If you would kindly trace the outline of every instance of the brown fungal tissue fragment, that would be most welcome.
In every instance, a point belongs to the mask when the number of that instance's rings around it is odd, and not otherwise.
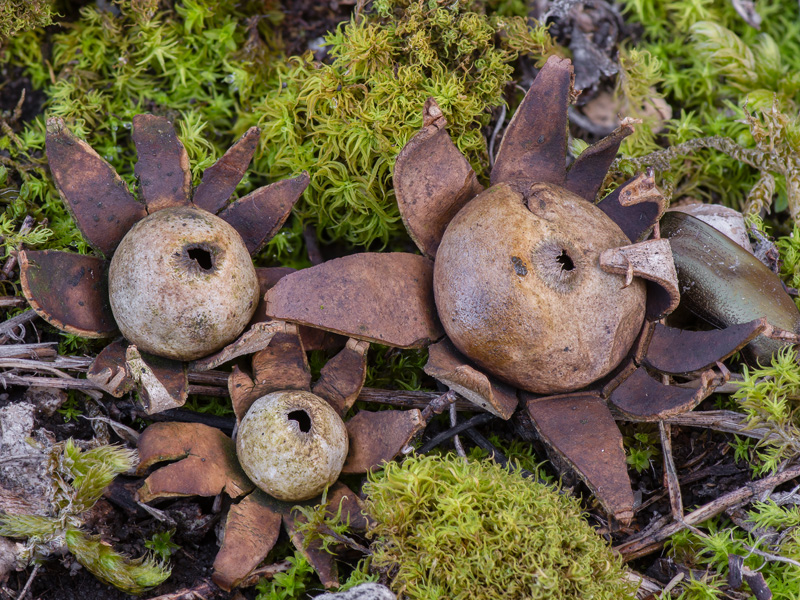
[[[258,279],[260,292],[260,301],[252,318],[251,322],[261,322],[269,320],[266,314],[266,305],[264,298],[269,289],[273,287],[285,276],[296,271],[296,269],[289,267],[256,267],[256,274]]]
[[[126,351],[126,360],[128,372],[140,391],[146,414],[152,414],[183,406],[188,396],[188,372],[186,363],[141,353],[135,345],[130,345]]]
[[[455,146],[446,130],[446,119],[432,97],[426,101],[423,111],[424,126],[403,149],[396,159],[393,177],[395,191],[401,215],[407,230],[424,255],[433,259],[446,226],[463,205],[483,189],[467,160]]]
[[[108,299],[107,278],[108,262],[95,257],[71,253],[47,250],[43,251],[20,250],[18,254],[21,285],[26,298],[36,313],[52,325],[69,333],[92,338],[105,338],[117,334],[117,326]]]
[[[722,233],[691,215],[670,211],[661,219],[661,233],[670,243],[679,280],[682,306],[711,324],[720,328],[748,322],[765,316],[771,326],[791,332],[800,332],[800,313],[791,297],[786,293],[778,276],[756,258]],[[748,360],[768,365],[773,354],[785,346],[785,342],[759,336],[743,350]]]
[[[431,261],[421,256],[404,253],[362,253],[339,258],[289,275],[281,279],[266,295],[267,316],[344,334],[357,339],[405,348],[423,347],[441,337],[443,332],[435,310],[432,285],[433,267]]]
[[[268,346],[275,334],[284,332],[286,328],[286,323],[279,321],[254,323],[249,329],[233,342],[214,355],[193,362],[192,366],[195,370],[202,371],[213,369],[240,356],[255,353]]]
[[[753,255],[753,251],[743,215],[738,211],[722,205],[714,204],[705,204],[698,201],[678,206],[671,206],[669,210],[686,213],[695,217],[713,227],[725,235]]]
[[[350,451],[342,469],[342,473],[364,473],[393,459],[406,448],[415,435],[424,429],[425,423],[419,410],[414,409],[406,411],[397,411],[393,410],[376,412],[361,411],[348,421],[346,425],[350,441]]]
[[[668,327],[656,322],[645,355],[641,361],[643,365],[662,373],[675,374],[688,374],[711,368],[719,361],[723,361],[736,352],[740,350],[757,336],[764,332],[767,327],[766,319],[761,318],[747,323],[731,326],[721,330],[698,331],[684,330]]]
[[[341,417],[350,409],[357,398],[364,384],[367,370],[367,351],[369,347],[369,343],[350,338],[343,349],[322,368],[319,378],[312,388],[313,393],[324,398]]]
[[[253,486],[239,465],[232,440],[218,429],[197,423],[164,422],[150,425],[139,437],[138,446],[140,462],[136,472],[141,475],[156,463],[166,461],[177,461],[159,468],[149,475],[138,492],[139,500],[145,502],[158,498],[197,495],[209,497],[225,492],[234,499],[252,490]]]
[[[291,511],[283,514],[284,524],[293,544],[315,570],[325,588],[339,587],[338,569],[333,554],[324,550],[321,540],[316,539],[306,543],[304,534],[298,530],[298,521],[305,519],[299,511]]]
[[[98,155],[86,142],[75,137],[66,127],[61,118],[52,118],[47,120],[46,151],[51,172],[65,205],[87,242],[106,256],[110,256],[122,238],[134,223],[146,216],[145,206],[137,202],[113,167]]]
[[[254,381],[260,395],[281,390],[309,390],[311,375],[308,366],[306,353],[301,340],[298,334],[296,326],[290,325],[286,332],[276,334],[265,349],[254,355],[253,359]]]
[[[481,368],[511,385],[536,393],[546,394],[576,390],[609,373],[624,358],[642,326],[645,307],[645,284],[637,279],[625,288],[625,278],[604,272],[599,265],[600,252],[629,242],[617,226],[592,204],[564,189],[550,184],[534,184],[526,201],[507,184],[498,184],[480,194],[461,210],[448,227],[438,251],[434,269],[434,289],[439,316],[450,340],[460,351]]]
[[[90,366],[87,372],[87,379],[93,382],[107,393],[118,398],[132,389],[134,383],[127,366],[126,352],[128,343],[120,339],[113,342],[107,346],[99,353]]]
[[[258,145],[260,131],[258,127],[252,127],[210,167],[205,170],[201,182],[195,191],[192,200],[194,205],[215,214],[224,207],[245,173]]]
[[[189,205],[191,189],[191,174],[187,152],[178,138],[172,125],[166,118],[150,114],[140,114],[133,117],[133,139],[137,152],[137,162],[133,171],[139,180],[140,194],[145,203],[149,214],[168,207]]]
[[[309,391],[311,377],[303,344],[295,324],[283,324],[284,331],[277,333],[271,340],[268,346],[255,354],[252,359],[253,371],[253,379],[242,371],[236,366],[228,380],[228,386],[235,414],[240,422],[248,411],[253,402],[260,397],[276,391],[294,390]]]
[[[622,523],[629,523],[633,516],[634,500],[627,471],[627,465],[621,434],[605,402],[599,395],[592,393],[580,393],[567,395],[537,398],[524,394],[522,399],[540,436],[568,463],[585,482],[599,500],[604,509]]]
[[[678,279],[669,242],[663,239],[653,239],[618,248],[611,248],[602,252],[600,256],[600,266],[606,272],[626,275],[625,285],[630,285],[634,276],[645,279],[661,287],[662,293],[659,297],[660,302],[658,306],[652,303],[648,304],[648,311],[653,310],[656,314],[648,313],[648,318],[656,320],[674,311],[681,299],[678,287]]]
[[[702,374],[700,387],[696,389],[665,385],[661,384],[648,374],[645,368],[640,367],[624,380],[610,393],[609,401],[631,420],[648,422],[655,421],[686,412],[694,408],[711,393],[721,381],[716,379],[713,371],[706,371]]]
[[[565,188],[591,202],[594,201],[623,140],[633,133],[635,120],[625,118],[620,126],[608,136],[583,151],[574,162],[566,175],[564,186]]]
[[[629,180],[613,191],[600,201],[597,206],[622,229],[626,236],[633,242],[641,241],[645,238],[664,213],[666,206],[666,200],[656,186],[653,171],[649,169],[646,173],[640,174]]]
[[[292,179],[282,180],[258,189],[228,205],[219,215],[238,231],[251,255],[261,250],[268,240],[272,238],[283,225],[291,212],[294,205],[309,183],[309,176],[306,172]]]
[[[237,504],[232,505],[227,515],[222,543],[213,565],[214,571],[212,580],[223,589],[230,590],[238,585],[267,555],[274,546],[280,534],[283,514],[275,510],[274,504],[262,492],[256,491],[247,496]]]
[[[512,416],[518,404],[518,400],[515,390],[511,387],[494,380],[473,367],[469,362],[453,345],[446,337],[445,339],[429,347],[429,358],[424,368],[425,373],[433,377],[473,403],[506,420]]]
[[[251,325],[271,320],[266,314],[266,303],[265,298],[266,294],[280,279],[297,270],[289,267],[256,267],[256,274],[258,278],[260,290],[260,301],[251,320]],[[343,347],[347,341],[346,337],[323,330],[305,326],[299,326],[299,333],[306,351],[319,350],[330,350]]]
[[[535,181],[562,185],[565,177],[565,161],[567,138],[567,111],[574,75],[571,61],[551,56],[538,74],[507,128],[502,140],[491,175],[491,183],[519,181],[529,184]]]

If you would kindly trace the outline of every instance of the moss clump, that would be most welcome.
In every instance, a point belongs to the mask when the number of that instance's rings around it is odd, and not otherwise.
[[[174,3],[174,9],[156,12],[158,2],[141,0],[119,3],[119,11],[103,10],[92,5],[81,8],[79,20],[65,24],[59,32],[30,31],[10,39],[4,57],[8,66],[22,67],[33,87],[44,92],[46,116],[60,116],[120,173],[132,188],[135,184],[133,170],[136,154],[130,131],[132,116],[145,112],[159,113],[172,119],[189,155],[195,185],[203,172],[238,138],[232,129],[238,114],[264,82],[251,69],[252,62],[265,61],[275,53],[260,39],[272,39],[270,19],[247,20],[266,11],[270,2],[224,0],[212,3],[189,0]],[[40,115],[16,132],[6,127],[0,130],[0,185],[16,190],[5,211],[3,228],[16,228],[27,214],[40,223],[46,219],[53,234],[43,247],[88,253],[89,249],[66,211],[48,173],[43,153],[45,136],[44,115]],[[267,181],[252,181],[248,172],[238,190],[242,194]],[[49,46],[51,55],[46,57],[41,52]]]
[[[411,599],[432,599],[445,598],[474,600],[504,598],[549,599],[619,599],[632,597],[633,590],[623,581],[621,561],[583,519],[577,501],[548,487],[526,479],[492,462],[426,456],[409,458],[401,464],[389,463],[383,472],[371,475],[364,489],[367,496],[367,510],[378,522],[370,533],[377,538],[373,545],[372,567],[396,573],[392,585],[393,589]]]
[[[346,23],[325,39],[333,64],[314,63],[310,54],[279,65],[265,98],[239,122],[239,130],[257,123],[265,130],[261,140],[263,153],[256,161],[256,168],[275,180],[308,169],[312,180],[296,210],[305,221],[314,225],[321,236],[365,246],[376,240],[384,244],[403,229],[392,188],[391,174],[396,155],[421,126],[421,108],[427,97],[434,96],[448,119],[450,135],[479,174],[487,171],[486,143],[480,129],[489,123],[491,109],[503,103],[503,92],[512,75],[511,62],[522,52],[541,58],[555,51],[545,27],[530,29],[521,17],[488,17],[480,12],[480,3],[467,0],[375,0],[371,14]]]
[[[53,9],[53,0],[4,0],[0,5],[0,50],[6,40],[17,33],[51,25],[54,14]]]
[[[759,0],[755,4],[761,19],[761,29],[757,30],[746,23],[727,0],[623,0],[627,20],[641,23],[643,34],[637,48],[638,60],[623,62],[623,77],[627,74],[639,80],[631,85],[640,92],[654,86],[655,93],[672,105],[674,117],[665,123],[664,137],[658,140],[647,120],[624,146],[627,156],[642,156],[654,151],[655,142],[677,148],[666,163],[657,166],[666,192],[676,197],[689,196],[751,210],[770,209],[780,213],[790,202],[797,204],[794,191],[796,175],[791,169],[766,169],[743,160],[740,148],[760,152],[762,139],[769,136],[770,142],[797,152],[798,121],[783,116],[797,114],[796,98],[800,82],[800,16],[797,3],[792,0],[769,1]],[[751,124],[753,118],[767,125],[777,120],[781,122],[782,129],[765,136]],[[710,143],[693,144],[696,138],[715,137]],[[623,162],[621,166],[629,174],[636,168]],[[745,111],[745,107],[753,113],[752,119]],[[792,216],[800,216],[796,208]]]

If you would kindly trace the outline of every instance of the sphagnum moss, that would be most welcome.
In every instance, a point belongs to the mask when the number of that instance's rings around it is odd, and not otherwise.
[[[581,516],[577,501],[546,486],[529,480],[492,462],[426,456],[408,458],[402,464],[389,463],[383,472],[371,475],[364,489],[367,496],[367,511],[378,521],[371,531],[373,542],[372,568],[388,569],[394,576],[392,588],[410,599],[512,599],[517,598],[558,600],[590,598],[616,600],[632,597],[633,589],[623,580],[621,562]]]

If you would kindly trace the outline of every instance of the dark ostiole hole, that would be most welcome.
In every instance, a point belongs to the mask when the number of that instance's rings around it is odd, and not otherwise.
[[[211,270],[213,266],[212,256],[209,251],[199,247],[189,248],[187,254],[190,259],[195,261],[202,270]]]
[[[556,256],[556,261],[561,264],[562,271],[569,271],[574,270],[575,266],[570,256],[568,255],[566,250],[562,250],[561,254],[557,258]]]
[[[288,414],[288,418],[297,422],[300,430],[305,433],[309,432],[311,428],[311,420],[309,416],[305,411],[301,410],[292,411]]]

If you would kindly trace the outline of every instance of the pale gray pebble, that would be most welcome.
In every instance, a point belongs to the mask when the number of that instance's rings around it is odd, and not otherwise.
[[[332,593],[328,593],[315,597],[314,600],[396,600],[396,596],[385,586],[377,583],[364,583],[344,592]]]

